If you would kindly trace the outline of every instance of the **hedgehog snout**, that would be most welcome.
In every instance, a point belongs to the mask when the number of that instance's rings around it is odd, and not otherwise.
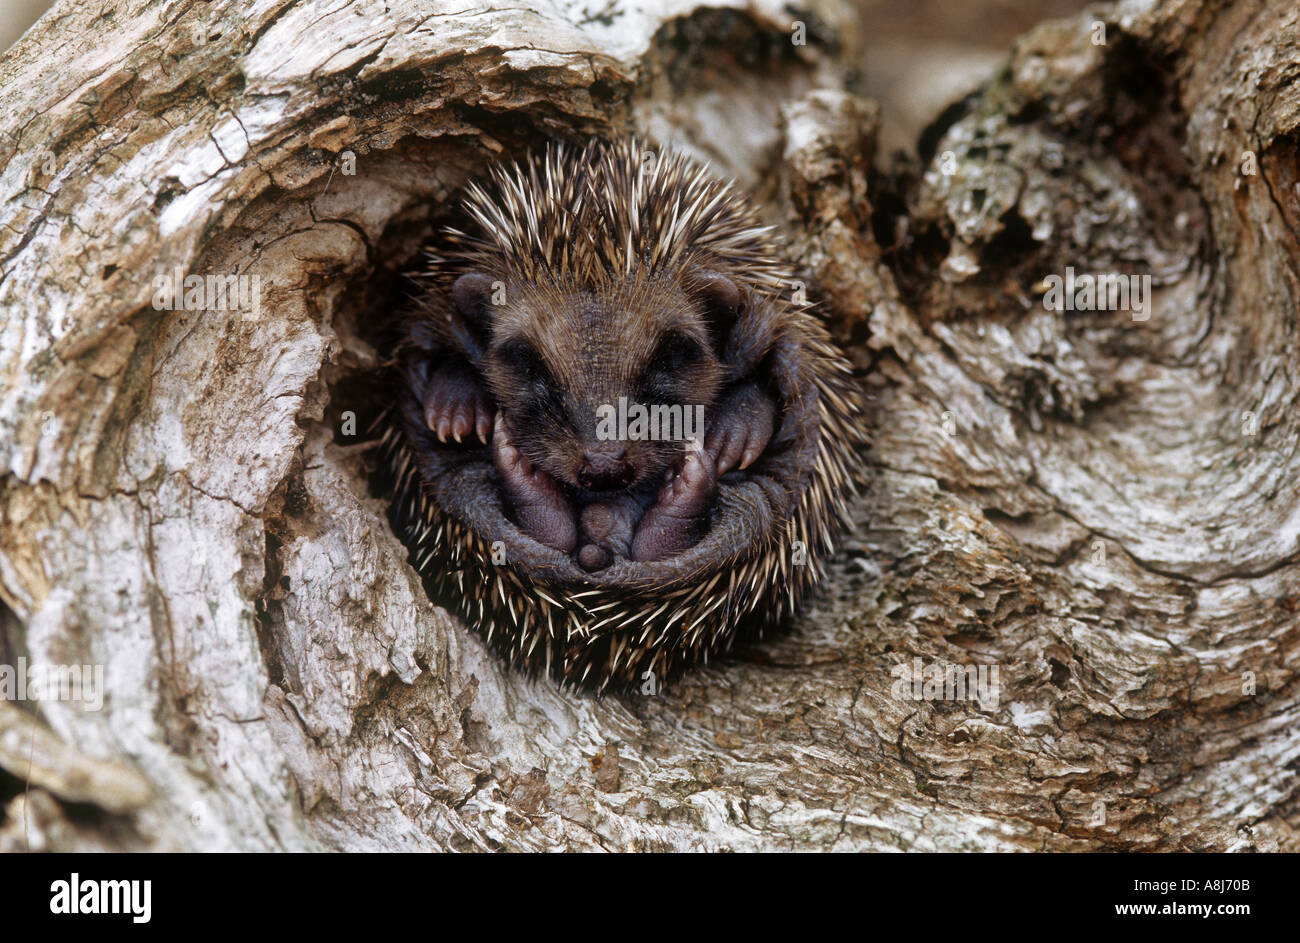
[[[593,444],[584,449],[577,474],[578,483],[585,489],[592,491],[608,491],[625,489],[636,479],[636,469],[628,459],[627,448],[621,443],[612,441]]]

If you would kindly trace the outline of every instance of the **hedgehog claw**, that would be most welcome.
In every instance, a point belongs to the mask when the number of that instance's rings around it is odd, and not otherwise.
[[[707,432],[705,449],[715,462],[717,475],[721,475],[733,469],[747,469],[761,456],[774,432],[776,410],[773,402],[756,384],[748,383],[736,388],[714,408],[713,415],[717,418]]]
[[[497,413],[492,442],[493,460],[509,505],[513,510],[520,529],[539,542],[565,553],[571,552],[577,544],[577,530],[574,510],[553,479],[545,471],[535,468],[512,443],[500,413]]]
[[[488,431],[494,411],[483,386],[467,368],[457,364],[447,364],[432,371],[425,388],[423,401],[426,425],[442,444],[451,440],[461,445],[465,437],[477,429],[480,438],[485,444],[490,441]]]
[[[713,460],[701,451],[687,451],[683,457],[680,470],[669,469],[655,503],[645,513],[637,527],[632,543],[632,559],[638,561],[656,561],[683,551],[698,542],[709,519],[709,512],[717,487]]]

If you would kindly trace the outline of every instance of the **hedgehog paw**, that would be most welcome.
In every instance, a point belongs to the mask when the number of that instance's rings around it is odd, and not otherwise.
[[[705,450],[714,460],[717,474],[721,475],[734,468],[746,469],[762,454],[773,434],[776,413],[775,404],[756,384],[748,383],[736,388],[711,410],[714,420],[710,425],[705,438]]]
[[[514,447],[498,414],[492,438],[494,464],[510,504],[521,529],[540,543],[566,553],[571,552],[577,543],[577,533],[573,508],[552,478],[543,470],[535,467]]]
[[[580,566],[590,573],[610,566],[616,556],[625,558],[629,557],[635,527],[642,512],[642,507],[635,499],[627,496],[610,500],[594,501],[583,508],[579,517],[580,542],[581,546],[577,559]]]
[[[473,433],[486,444],[492,431],[494,411],[484,387],[468,368],[457,365],[444,365],[431,373],[424,395],[424,412],[426,425],[441,442],[447,442],[449,437],[459,444],[466,435]]]
[[[632,543],[632,559],[645,562],[660,560],[686,549],[698,541],[708,518],[709,509],[716,490],[716,476],[710,456],[696,448],[686,451],[680,472],[671,472],[656,501],[646,512],[636,530]]]

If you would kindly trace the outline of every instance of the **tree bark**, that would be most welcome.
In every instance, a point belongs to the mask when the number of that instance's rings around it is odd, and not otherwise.
[[[282,2],[185,6],[123,0],[93,9],[62,1],[1,62],[0,435],[0,663],[103,666],[103,709],[70,700],[0,701],[0,849],[1299,849],[1300,423],[1295,412],[1300,194],[1300,13],[1290,1],[1121,3],[1040,27],[1015,43],[1002,73],[922,135],[919,163],[873,161],[876,107],[852,94],[860,45],[849,9],[819,0],[794,17],[781,2],[638,5]],[[355,381],[378,366],[370,329],[463,185],[489,161],[545,142],[632,130],[691,151],[761,199],[872,390],[870,488],[854,505],[859,527],[795,631],[648,696],[597,699],[513,674],[425,594],[369,485]],[[1042,284],[1065,271],[1151,276],[1149,311],[1048,311]],[[260,276],[257,310],[159,310],[158,277],[175,273]],[[951,665],[995,668],[997,685],[980,700],[912,686],[910,673]]]

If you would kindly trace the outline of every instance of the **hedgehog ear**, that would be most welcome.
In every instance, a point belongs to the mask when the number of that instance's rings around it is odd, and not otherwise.
[[[744,302],[740,289],[733,280],[713,270],[703,270],[696,275],[693,281],[694,294],[702,303],[711,338],[719,355],[724,350],[733,327],[743,312]]]
[[[452,304],[460,323],[454,326],[458,329],[456,339],[464,354],[477,365],[490,339],[491,319],[491,306],[494,301],[493,296],[495,281],[483,272],[471,272],[459,276],[453,284],[450,293]]]

